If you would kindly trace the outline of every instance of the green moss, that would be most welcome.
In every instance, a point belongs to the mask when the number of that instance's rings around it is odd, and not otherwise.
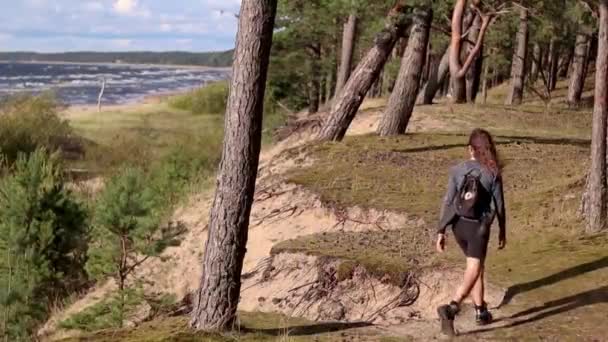
[[[163,341],[184,342],[196,341],[215,342],[243,341],[247,342],[286,341],[303,342],[312,340],[321,341],[330,341],[347,339],[351,337],[360,336],[366,332],[357,330],[345,332],[345,330],[363,327],[363,324],[350,323],[315,323],[301,319],[293,318],[275,314],[261,313],[240,313],[238,320],[239,324],[232,333],[222,334],[210,334],[193,331],[188,325],[189,317],[182,316],[178,317],[168,317],[145,323],[135,328],[115,330],[108,330],[73,338],[62,340],[64,342],[108,342],[112,341],[133,342],[159,342]]]

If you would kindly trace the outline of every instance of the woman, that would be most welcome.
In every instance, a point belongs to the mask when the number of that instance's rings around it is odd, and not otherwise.
[[[458,289],[451,303],[440,306],[437,310],[442,323],[442,332],[447,335],[455,335],[453,322],[460,309],[460,304],[470,294],[475,305],[476,319],[477,323],[481,325],[492,323],[492,317],[484,301],[484,265],[489,238],[489,228],[497,215],[499,226],[499,249],[503,249],[506,244],[506,225],[501,170],[501,166],[492,136],[486,131],[481,129],[476,129],[470,135],[468,149],[471,159],[463,162],[451,169],[447,192],[443,201],[441,218],[436,245],[437,250],[441,253],[445,250],[445,231],[447,226],[451,225],[456,241],[466,256],[466,268],[463,282]]]

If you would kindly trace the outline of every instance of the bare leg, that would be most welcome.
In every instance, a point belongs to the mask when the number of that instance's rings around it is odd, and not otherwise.
[[[464,274],[464,278],[463,282],[458,289],[455,298],[454,296],[454,301],[459,304],[471,293],[471,291],[479,280],[482,273],[483,267],[481,263],[480,259],[472,258],[467,257],[466,262],[466,269]]]
[[[485,267],[481,266],[480,273],[471,292],[471,294],[474,304],[479,307],[483,305],[484,301],[485,288],[484,287],[484,268]]]

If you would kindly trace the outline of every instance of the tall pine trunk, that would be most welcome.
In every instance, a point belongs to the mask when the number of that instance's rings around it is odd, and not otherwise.
[[[321,94],[321,75],[320,71],[321,53],[321,47],[319,43],[314,43],[308,47],[309,59],[309,77],[310,77],[308,85],[309,103],[308,113],[313,114],[318,112],[320,106]]]
[[[517,33],[517,45],[513,57],[511,73],[511,84],[505,104],[508,105],[517,105],[522,104],[525,78],[525,71],[528,40],[528,10],[525,8],[520,8],[520,22],[519,29]]]
[[[559,48],[558,41],[554,38],[552,38],[550,44],[549,51],[548,74],[549,90],[551,91],[555,90],[557,82],[558,76],[558,70]]]
[[[482,103],[485,104],[487,103],[488,87],[489,62],[484,64],[484,69],[482,79]]]
[[[389,100],[383,116],[379,124],[378,133],[382,136],[405,134],[414,107],[422,73],[424,68],[427,55],[427,50],[429,39],[430,27],[432,19],[432,11],[429,7],[422,9],[415,9],[414,14],[414,22],[409,37],[408,43],[404,54],[401,61],[400,69],[395,86]]]
[[[542,61],[543,57],[542,59],[543,53],[540,45],[538,42],[534,43],[533,52],[532,63],[530,75],[530,80],[535,83],[538,78],[539,71],[543,69]]]
[[[342,140],[347,130],[355,116],[360,106],[369,90],[379,75],[392,51],[398,39],[402,37],[405,29],[408,23],[408,18],[404,15],[406,10],[404,6],[399,4],[390,11],[386,21],[385,28],[376,36],[373,46],[361,61],[349,79],[341,92],[334,99],[330,113],[323,125],[318,136],[318,140],[331,140],[338,141]]]
[[[560,63],[558,73],[558,77],[567,78],[570,74],[571,67],[573,63],[573,58],[575,53],[573,48],[566,56],[565,55],[563,61]]]
[[[593,233],[603,230],[606,226],[607,192],[606,167],[608,108],[608,0],[600,0],[599,9],[600,14],[599,19],[598,51],[596,65],[595,94],[595,100],[593,116],[591,151],[591,164],[588,181],[586,210],[587,216],[587,223],[586,232]]]
[[[430,72],[429,79],[422,88],[417,103],[420,104],[432,104],[435,97],[437,93],[441,88],[446,79],[449,74],[449,46],[446,50],[437,66],[432,68]]]
[[[350,75],[352,67],[353,56],[355,44],[357,28],[357,17],[354,13],[349,16],[347,21],[344,25],[342,40],[342,44],[340,61],[338,74],[337,76],[336,89],[335,93],[337,96],[346,83]]]
[[[192,312],[191,326],[197,330],[214,331],[228,330],[233,327],[240,294],[242,265],[246,250],[250,212],[253,201],[261,144],[261,132],[265,87],[276,12],[277,0],[243,0],[240,11],[237,38],[233,62],[231,83],[225,118],[225,134],[222,157],[217,178],[217,186],[209,223],[209,234],[205,249],[202,277]]]
[[[474,60],[480,52],[486,30],[489,23],[489,17],[482,18],[482,24],[474,47],[466,54],[465,63],[461,64],[462,40],[463,40],[462,33],[467,28],[471,26],[476,15],[472,9],[466,10],[466,0],[457,0],[454,8],[451,27],[452,31],[450,45],[450,54],[449,58],[452,94],[452,101],[455,103],[462,103],[466,102],[466,74],[470,68],[474,64]]]
[[[483,54],[483,46],[482,49],[477,55],[474,62],[466,74],[466,101],[469,103],[474,103],[479,87],[479,83],[482,66]],[[477,14],[470,28],[466,45],[466,50],[468,54],[474,47],[475,41],[477,40],[481,26],[481,17]]]
[[[579,32],[576,37],[576,41],[573,60],[572,69],[570,76],[567,99],[569,107],[578,107],[580,103],[585,81],[585,61],[587,58],[587,54],[589,43],[589,36],[585,33]]]

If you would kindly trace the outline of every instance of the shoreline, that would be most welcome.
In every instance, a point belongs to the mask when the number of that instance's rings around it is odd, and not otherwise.
[[[171,69],[183,69],[206,70],[231,71],[231,67],[219,67],[198,65],[164,64],[129,63],[96,62],[81,62],[59,61],[50,61],[38,60],[22,61],[0,60],[0,63],[27,64],[38,64],[61,65],[77,65],[100,66],[113,66],[136,67],[144,68],[147,67],[155,67]]]
[[[151,109],[152,107],[166,105],[167,101],[170,97],[187,94],[197,88],[192,89],[171,91],[146,95],[139,99],[125,103],[117,104],[112,104],[102,105],[100,113],[115,111],[126,112],[135,112],[147,109]],[[82,118],[98,112],[96,104],[86,104],[82,105],[69,105],[59,113],[62,118],[69,120]]]

